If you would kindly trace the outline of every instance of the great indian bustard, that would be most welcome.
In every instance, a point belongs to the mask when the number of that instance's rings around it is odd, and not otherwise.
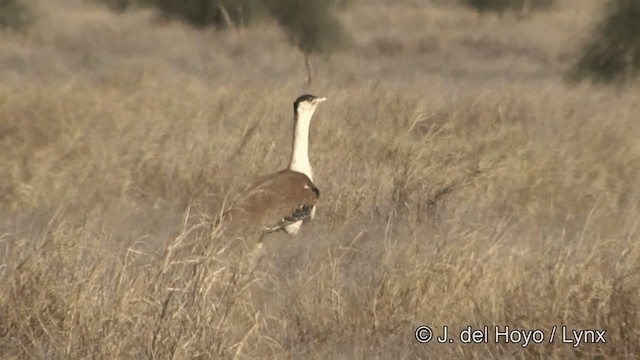
[[[314,218],[316,201],[319,197],[319,191],[313,182],[313,175],[308,155],[309,131],[311,120],[318,104],[327,98],[310,95],[302,95],[294,101],[293,137],[292,152],[288,168],[259,178],[245,189],[223,215],[223,220],[232,230],[248,229],[260,231],[260,243],[265,234],[281,230],[293,235],[297,234],[303,221]]]

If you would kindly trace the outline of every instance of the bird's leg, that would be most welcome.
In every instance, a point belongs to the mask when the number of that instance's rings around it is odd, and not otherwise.
[[[262,258],[261,254],[263,250],[263,238],[264,232],[262,232],[258,240],[253,249],[248,251],[246,259],[248,267],[251,272],[255,271],[260,262]]]
[[[263,245],[264,236],[268,233],[265,231],[261,231],[260,234],[256,247],[259,248],[261,248]]]

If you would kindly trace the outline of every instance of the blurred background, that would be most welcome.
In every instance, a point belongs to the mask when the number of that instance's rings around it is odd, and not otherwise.
[[[421,76],[433,76],[476,84],[517,79],[548,80],[569,77],[573,80],[588,78],[602,82],[623,81],[636,76],[638,65],[638,3],[632,0],[514,0],[398,1],[394,2],[345,0],[340,1],[306,2],[291,0],[239,1],[191,0],[119,0],[71,1],[4,0],[0,8],[0,25],[3,29],[2,75],[6,81],[45,76],[106,76],[113,73],[138,75],[146,71],[171,71],[207,82],[249,81],[278,83],[306,76],[305,58],[311,57],[309,63],[317,78],[341,84],[382,81],[402,84],[413,83]]]

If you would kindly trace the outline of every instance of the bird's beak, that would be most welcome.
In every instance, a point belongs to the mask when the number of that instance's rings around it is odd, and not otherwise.
[[[317,98],[316,101],[318,103],[323,102],[327,100],[327,98],[323,97],[319,97],[321,98]]]

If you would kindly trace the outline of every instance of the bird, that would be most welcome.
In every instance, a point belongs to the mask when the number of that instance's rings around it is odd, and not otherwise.
[[[264,235],[282,230],[291,235],[297,235],[302,223],[315,217],[316,204],[320,195],[320,191],[313,181],[313,174],[309,159],[309,131],[312,117],[318,105],[328,99],[314,95],[306,94],[297,98],[293,104],[293,137],[291,155],[288,167],[284,169],[271,174],[259,177],[242,191],[228,209],[224,212],[222,217],[226,227],[235,231],[242,229],[257,230],[260,234],[259,241],[261,245]]]

